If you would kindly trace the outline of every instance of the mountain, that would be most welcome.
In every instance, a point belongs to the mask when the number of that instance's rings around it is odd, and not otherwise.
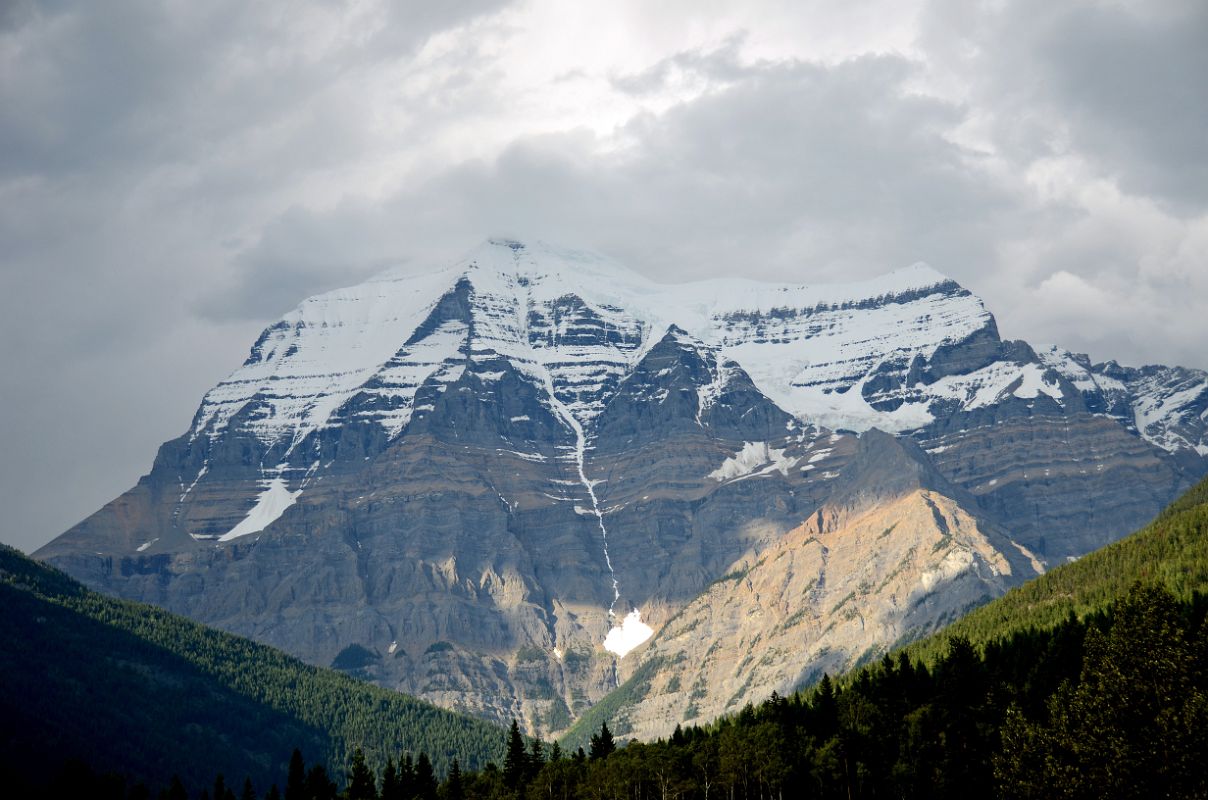
[[[827,514],[789,534],[754,565],[720,579],[662,630],[643,652],[635,676],[592,708],[563,738],[577,747],[605,720],[616,733],[645,740],[667,735],[668,727],[700,723],[763,701],[774,691],[783,696],[818,679],[823,671],[857,680],[853,667],[880,659],[892,643],[913,642],[897,652],[933,667],[947,656],[952,637],[963,637],[977,647],[1006,646],[1012,640],[1058,630],[1073,617],[1083,620],[1106,614],[1138,582],[1159,585],[1180,601],[1202,605],[1208,592],[1208,479],[1203,479],[1142,529],[1074,562],[1060,565],[1005,592],[992,590],[1029,573],[1025,565],[994,565],[975,530],[961,530],[959,513],[948,512],[951,502],[934,490],[920,492],[922,505],[909,495],[894,503],[868,505],[874,512],[833,527],[830,538],[816,532],[842,516]],[[961,567],[964,571],[941,592],[914,596],[921,609],[904,608],[892,588],[925,585]],[[835,546],[861,554],[861,561],[838,571],[835,556],[827,551]],[[845,583],[820,599],[818,587],[831,572],[838,572]],[[881,646],[861,651],[868,628],[887,628],[871,639]],[[882,446],[870,449],[892,470],[897,467]],[[791,648],[795,658],[767,658],[767,654]],[[902,622],[913,616],[925,622],[916,628]],[[876,537],[877,547],[868,547],[860,540]],[[808,676],[793,669],[810,664]],[[934,513],[935,528],[925,522]]]
[[[861,437],[858,455],[837,482],[836,491],[807,521],[734,568],[681,609],[639,654],[633,678],[581,718],[566,738],[573,746],[582,742],[605,721],[617,735],[648,740],[668,736],[676,724],[701,724],[767,698],[774,691],[784,695],[816,681],[823,673],[838,674],[884,653],[892,643],[925,635],[1043,570],[1032,554],[1012,543],[1002,530],[966,511],[967,495],[947,482],[914,453],[918,447],[875,430]]]
[[[361,745],[376,763],[405,750],[428,752],[436,765],[446,769],[453,758],[480,766],[502,758],[506,735],[503,730],[376,687],[331,670],[318,669],[268,647],[203,626],[151,606],[105,597],[8,547],[0,546],[0,632],[6,645],[0,652],[1,773],[36,783],[38,775],[55,775],[67,759],[80,759],[99,772],[114,772],[164,787],[176,773],[189,785],[209,785],[217,772],[241,781],[247,775],[261,788],[282,780],[295,746],[336,775],[342,775],[354,747]]]
[[[559,732],[634,673],[642,659],[634,652],[720,578],[746,566],[823,510],[848,526],[877,509],[855,501],[936,503],[933,529],[903,530],[904,541],[933,541],[940,519],[968,530],[984,563],[1020,565],[914,617],[890,620],[843,644],[860,652],[886,643],[876,637],[924,631],[957,608],[1002,591],[1034,568],[1078,557],[1140,526],[1205,470],[1208,375],[1193,370],[1092,365],[1085,357],[1001,339],[992,316],[971,292],[922,264],[850,286],[807,286],[719,280],[679,285],[656,284],[602,256],[538,243],[493,239],[448,268],[422,275],[389,275],[307,300],[261,334],[244,365],[206,394],[186,434],[162,445],[150,472],[134,487],[37,553],[98,590],[146,601],[453,708],[505,722],[514,715],[533,733]],[[859,453],[873,429],[895,434],[912,469],[932,476],[916,495],[880,491],[883,470]],[[794,653],[762,654],[804,674],[821,664],[796,663]],[[920,577],[934,567],[923,560],[911,564]],[[944,595],[950,579],[921,591]]]

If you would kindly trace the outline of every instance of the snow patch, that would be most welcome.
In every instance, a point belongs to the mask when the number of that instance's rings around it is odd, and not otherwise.
[[[829,456],[832,452],[832,449],[828,448],[823,448],[813,453],[809,458],[807,462],[809,464],[815,464]]]
[[[604,648],[621,658],[649,639],[655,633],[651,627],[642,622],[640,610],[635,609],[624,617],[620,625],[611,628],[604,641]]]
[[[258,497],[255,505],[237,525],[217,539],[223,542],[261,531],[282,516],[285,511],[296,502],[303,490],[290,492],[283,477],[278,476],[269,480],[267,487]]]
[[[1044,367],[1037,364],[1018,364],[1010,362],[995,362],[971,373],[946,376],[927,387],[928,394],[932,397],[953,399],[959,401],[964,409],[972,410],[997,404],[1012,396],[1022,399],[1034,399],[1043,394],[1062,404],[1064,398],[1059,383],[1046,380]]]
[[[776,470],[787,476],[789,470],[799,462],[799,458],[787,457],[784,450],[770,447],[767,442],[745,442],[743,448],[735,456],[727,458],[719,468],[710,473],[707,477],[721,482],[755,474],[766,474]]]

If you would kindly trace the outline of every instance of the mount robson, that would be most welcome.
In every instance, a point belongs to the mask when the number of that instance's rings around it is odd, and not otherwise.
[[[34,554],[97,590],[153,604],[441,705],[555,737],[603,701],[617,733],[645,738],[669,734],[677,723],[702,722],[863,662],[928,633],[1050,567],[1078,558],[1140,527],[1208,471],[1208,374],[1176,366],[1131,368],[1046,346],[1002,339],[985,305],[965,288],[922,264],[849,285],[774,285],[734,279],[660,285],[600,255],[538,243],[495,239],[446,269],[415,276],[392,274],[311,298],[262,332],[243,365],[205,395],[187,432],[161,446],[150,471],[137,485]]]

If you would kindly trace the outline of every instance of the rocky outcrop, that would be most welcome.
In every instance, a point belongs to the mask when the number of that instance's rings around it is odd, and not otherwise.
[[[669,735],[676,724],[701,723],[766,698],[773,690],[785,694],[829,672],[835,674],[884,653],[893,643],[923,635],[1038,572],[1039,562],[986,521],[965,509],[952,495],[963,495],[930,470],[923,457],[875,430],[863,438],[859,453],[836,485],[836,495],[803,523],[766,548],[749,553],[670,620],[639,656],[640,685],[627,687],[627,702],[609,722],[617,734],[645,739]]]

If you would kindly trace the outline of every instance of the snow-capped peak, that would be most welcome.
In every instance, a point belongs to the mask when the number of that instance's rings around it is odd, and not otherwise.
[[[672,325],[743,367],[762,391],[791,413],[832,426],[862,429],[872,425],[900,429],[916,421],[918,414],[897,419],[872,409],[854,393],[832,402],[882,360],[909,352],[929,356],[942,345],[954,343],[993,322],[979,300],[925,264],[914,264],[877,279],[842,285],[772,284],[740,279],[716,279],[684,284],[659,284],[601,254],[539,242],[494,237],[444,269],[421,275],[388,273],[361,284],[311,297],[263,333],[243,366],[206,395],[191,432],[192,438],[219,436],[232,421],[267,445],[281,441],[293,449],[310,433],[349,417],[377,419],[394,437],[408,424],[416,391],[427,382],[451,383],[466,363],[485,358],[505,358],[523,375],[557,395],[581,424],[587,424],[602,411],[608,392]]]

